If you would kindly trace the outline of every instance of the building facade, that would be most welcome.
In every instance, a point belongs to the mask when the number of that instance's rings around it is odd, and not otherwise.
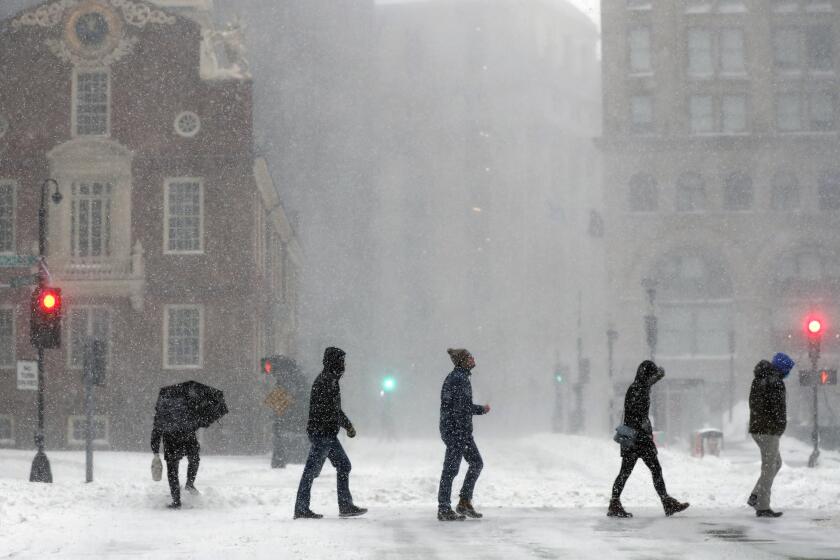
[[[107,380],[97,391],[96,442],[113,449],[145,449],[158,388],[192,378],[224,390],[231,413],[202,437],[208,449],[216,451],[263,451],[268,443],[269,421],[261,401],[269,385],[258,373],[259,356],[274,352],[295,354],[296,280],[301,255],[264,160],[255,160],[252,137],[252,84],[236,26],[220,31],[212,25],[211,1],[161,0],[156,3],[128,0],[54,0],[23,10],[0,23],[0,195],[3,202],[0,250],[9,256],[37,252],[37,214],[42,183],[54,178],[64,199],[48,208],[48,264],[53,284],[64,291],[63,347],[46,351],[46,447],[73,447],[83,443],[82,347],[90,337],[107,341]],[[29,448],[35,420],[34,392],[16,388],[15,361],[33,359],[35,351],[29,343],[29,289],[9,287],[0,292],[2,372],[0,376],[0,440],[6,445]],[[27,270],[2,269],[3,283]]]
[[[592,141],[600,132],[600,88],[597,56],[599,36],[594,23],[565,1],[458,0],[376,1],[378,112],[375,127],[379,163],[375,180],[378,197],[372,225],[377,234],[375,280],[379,297],[388,311],[379,315],[375,326],[382,350],[373,372],[399,371],[407,394],[418,395],[418,402],[433,402],[439,389],[438,375],[449,367],[444,348],[462,343],[475,353],[487,392],[477,399],[503,398],[505,410],[531,410],[528,416],[500,414],[483,422],[495,430],[548,430],[555,414],[555,367],[567,372],[560,393],[561,427],[581,428],[584,404],[598,393],[577,366],[588,358],[604,365],[604,332],[596,315],[601,245],[594,209],[600,208],[600,155]]]
[[[838,164],[837,76],[840,69],[840,3],[830,0],[695,0],[680,2],[641,0],[603,0],[602,5],[605,178],[607,261],[610,281],[610,318],[617,332],[616,367],[621,379],[630,380],[639,361],[650,352],[642,317],[653,314],[658,319],[653,353],[669,374],[657,392],[654,414],[659,429],[676,438],[708,425],[720,428],[733,404],[746,399],[755,363],[777,351],[788,351],[802,368],[810,367],[803,324],[808,313],[821,314],[829,326],[822,345],[822,366],[836,366],[838,347],[837,322],[840,269],[840,168]],[[800,425],[810,416],[810,395],[793,380],[788,384],[794,424]]]

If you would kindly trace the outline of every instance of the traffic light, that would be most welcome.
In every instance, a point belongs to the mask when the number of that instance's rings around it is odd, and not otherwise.
[[[278,376],[289,373],[295,370],[297,367],[294,361],[287,356],[274,354],[260,359],[260,368],[261,372],[267,375],[273,375]]]
[[[396,382],[396,378],[390,375],[383,378],[382,383],[382,392],[387,393],[393,392],[396,388],[397,383]]]
[[[31,342],[37,349],[47,349],[61,347],[61,332],[62,304],[61,289],[57,288],[39,286],[32,292],[31,307],[31,319],[30,336]]]
[[[815,317],[811,317],[807,319],[806,328],[809,336],[813,337],[817,337],[822,335],[823,326],[821,320]]]
[[[266,357],[261,359],[261,371],[267,375],[271,374],[273,370],[273,366],[272,361],[270,357]]]
[[[837,370],[833,369],[822,369],[815,372],[814,370],[806,370],[800,371],[800,385],[804,386],[837,385]]]

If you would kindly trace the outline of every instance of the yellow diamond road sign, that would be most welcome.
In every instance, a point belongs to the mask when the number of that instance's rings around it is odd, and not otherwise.
[[[271,391],[267,396],[264,403],[266,405],[279,415],[283,415],[293,403],[294,401],[290,395],[282,388],[278,387]]]

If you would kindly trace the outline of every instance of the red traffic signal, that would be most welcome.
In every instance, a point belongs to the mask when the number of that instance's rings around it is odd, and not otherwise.
[[[32,345],[40,349],[47,349],[61,347],[61,332],[62,304],[61,289],[49,287],[38,287],[32,292],[31,309],[30,338]]]
[[[837,370],[831,370],[825,369],[820,371],[817,380],[818,384],[823,385],[837,385]]]
[[[269,376],[272,372],[273,366],[271,358],[261,358],[261,371]]]
[[[804,386],[837,385],[837,369],[822,369],[817,371],[811,370],[804,370],[800,371],[800,385]]]
[[[822,330],[822,322],[818,319],[812,318],[807,321],[807,331],[812,335],[817,335],[821,334]]]

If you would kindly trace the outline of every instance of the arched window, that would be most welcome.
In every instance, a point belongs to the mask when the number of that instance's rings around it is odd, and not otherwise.
[[[700,175],[693,173],[684,173],[678,178],[676,188],[675,209],[680,212],[696,212],[706,210],[706,196],[705,181]]]
[[[785,171],[780,171],[775,174],[772,179],[771,204],[771,208],[778,211],[793,210],[798,209],[800,205],[799,188],[798,181],[794,173]]]
[[[724,207],[728,210],[739,211],[748,210],[752,206],[753,198],[753,184],[750,176],[742,172],[734,172],[727,176],[724,181]]]
[[[656,180],[651,175],[643,173],[639,173],[630,178],[628,206],[630,210],[634,212],[655,212],[658,208],[658,196]]]
[[[658,333],[659,351],[662,356],[683,358],[724,356],[729,354],[729,338],[732,327],[731,313],[733,292],[729,277],[722,263],[715,259],[689,252],[685,254],[673,254],[661,260],[655,269],[658,283],[656,299],[659,319]]]
[[[820,209],[827,210],[840,210],[840,172],[836,171],[824,172],[820,179],[819,188],[819,201]]]

